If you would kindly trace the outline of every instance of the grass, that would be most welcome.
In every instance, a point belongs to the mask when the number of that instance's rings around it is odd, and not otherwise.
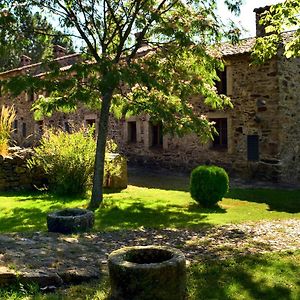
[[[131,185],[125,190],[115,193],[106,193],[102,206],[96,213],[95,231],[100,231],[126,229],[136,229],[141,227],[162,228],[189,228],[196,229],[205,225],[209,226],[263,220],[295,218],[300,218],[300,190],[242,189],[232,189],[219,205],[211,209],[200,208],[191,198],[187,191],[158,188],[151,188]],[[67,207],[86,207],[89,199],[75,198],[65,198],[47,194],[37,193],[26,194],[18,193],[1,193],[0,198],[0,232],[12,232],[46,230],[46,216],[48,212]]]
[[[254,255],[223,260],[207,260],[191,265],[188,269],[188,292],[189,300],[206,300],[210,299],[235,300],[252,300],[256,299],[273,300],[298,300],[300,293],[300,281],[299,277],[300,261],[300,251],[292,253],[284,253],[274,254]],[[80,300],[106,300],[108,295],[109,285],[107,277],[103,277],[101,280],[61,289],[52,294],[41,294],[31,286],[29,290],[21,289],[3,289],[0,293],[0,299],[13,300],[69,300],[73,299]]]
[[[204,226],[208,226],[264,220],[295,218],[300,219],[300,190],[244,189],[232,189],[218,205],[211,209],[204,209],[198,206],[191,198],[187,190],[186,179],[182,178],[176,181],[170,179],[164,180],[149,180],[145,183],[139,179],[122,192],[107,192],[101,208],[96,213],[96,222],[94,230],[98,231],[128,229],[134,229],[142,227],[161,228],[189,228],[196,229]],[[237,256],[224,260],[207,260],[192,264],[188,269],[188,300],[215,299],[229,300],[276,299],[297,300],[300,296],[300,281],[299,277],[300,263],[300,251],[268,254]],[[1,193],[0,198],[0,232],[40,231],[46,229],[45,219],[48,212],[67,207],[86,207],[89,199],[60,197],[54,195],[39,193]],[[0,299],[13,300],[69,300],[73,299],[84,300],[103,300],[107,299],[109,288],[108,278],[104,276],[101,280],[64,288],[48,294],[41,294],[36,286],[18,286],[6,289],[0,289]]]

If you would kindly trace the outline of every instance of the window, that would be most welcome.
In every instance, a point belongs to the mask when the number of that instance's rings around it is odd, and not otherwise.
[[[248,135],[247,138],[247,155],[248,161],[258,161],[259,159],[259,136],[257,135]]]
[[[94,127],[93,126],[95,127],[96,120],[94,119],[86,119],[86,125],[90,127]]]
[[[32,88],[30,88],[27,93],[27,100],[31,102],[34,102],[35,98],[35,96],[34,89]]]
[[[156,147],[161,148],[163,145],[163,140],[162,123],[160,122],[158,123],[151,123],[150,127],[151,129],[151,145],[152,147]]]
[[[227,71],[226,66],[223,71],[219,71],[218,69],[217,73],[218,77],[219,77],[220,81],[216,81],[216,86],[218,94],[222,94],[227,95]]]
[[[22,136],[25,138],[27,134],[26,122],[25,124],[23,121],[22,128]]]
[[[228,145],[227,120],[227,118],[214,118],[216,119],[211,119],[209,120],[215,122],[214,126],[218,134],[214,136],[214,139],[212,143],[212,148],[215,149],[227,149]]]
[[[68,121],[65,121],[64,124],[64,131],[68,133],[71,133],[71,127]]]
[[[38,128],[38,132],[41,136],[43,133],[43,127],[44,123],[43,120],[39,120],[41,121],[37,121]]]
[[[15,135],[16,134],[18,133],[18,120],[14,120],[13,127]]]
[[[129,121],[128,124],[128,142],[132,143],[136,143],[137,141],[137,126],[136,121]]]

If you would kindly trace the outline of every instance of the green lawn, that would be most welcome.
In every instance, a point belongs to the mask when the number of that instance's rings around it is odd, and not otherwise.
[[[115,193],[106,193],[102,207],[96,213],[96,219],[95,230],[102,230],[134,229],[139,227],[164,228],[168,227],[175,228],[196,228],[200,226],[253,221],[267,219],[300,218],[300,191],[256,189],[232,189],[224,199],[214,209],[205,209],[200,207],[191,198],[188,192],[183,190],[160,189],[130,186],[125,190]],[[48,212],[66,207],[86,207],[89,199],[65,198],[47,194],[31,194],[1,193],[0,198],[0,232],[31,231],[46,230],[45,220]]]
[[[96,213],[95,231],[126,229],[135,229],[140,227],[163,228],[191,228],[196,229],[202,226],[211,226],[232,223],[255,221],[266,219],[273,219],[300,218],[300,190],[244,189],[232,189],[220,203],[214,209],[204,209],[200,207],[191,199],[185,185],[169,182],[147,186],[137,182],[121,192],[111,193],[106,193],[102,207]],[[211,299],[244,299],[248,300],[261,299],[275,300],[279,299],[296,300],[300,298],[300,270],[300,251],[272,254],[239,256],[224,260],[208,260],[193,264],[188,269],[188,292],[190,300]],[[66,207],[86,207],[89,199],[63,198],[48,194],[36,193],[1,193],[0,198],[0,232],[31,231],[46,230],[46,216],[48,212]],[[59,290],[54,294],[39,294],[34,286],[29,290],[22,287],[16,287],[11,290],[0,289],[0,299],[15,300],[35,300],[81,299],[102,300],[106,299],[109,286],[107,277],[103,277],[100,282],[92,282]]]

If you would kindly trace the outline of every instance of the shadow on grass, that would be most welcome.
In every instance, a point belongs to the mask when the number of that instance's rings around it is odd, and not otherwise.
[[[73,197],[60,197],[50,194],[38,192],[9,192],[5,193],[1,192],[0,197],[4,198],[0,200],[5,202],[5,198],[13,198],[14,199],[7,199],[8,206],[0,215],[0,232],[9,232],[32,231],[37,231],[46,230],[46,216],[51,211],[62,209],[68,206],[72,206],[72,202],[80,201],[83,198]],[[14,203],[12,207],[10,203]]]
[[[139,187],[153,188],[158,189],[169,190],[180,191],[184,191],[188,192],[189,190],[189,178],[188,176],[184,176],[153,174],[144,174],[140,173],[136,174],[130,174],[129,172],[128,182],[131,186],[132,185]]]
[[[0,197],[11,198],[20,198],[16,200],[19,202],[42,200],[60,203],[70,203],[75,201],[88,199],[88,196],[84,195],[80,196],[80,195],[69,196],[71,195],[62,195],[53,193],[37,191],[33,190],[35,191],[18,191],[0,192]]]
[[[37,231],[46,230],[46,216],[47,214],[38,208],[14,208],[7,217],[6,215],[0,218],[0,232],[15,232],[28,230]]]
[[[188,211],[195,212],[197,212],[207,214],[214,214],[214,213],[218,214],[222,213],[226,213],[226,209],[225,209],[221,207],[217,204],[213,206],[208,208],[206,207],[202,207],[198,204],[196,203],[194,203],[189,206]],[[179,205],[178,207],[180,207]]]
[[[270,211],[275,211],[293,213],[300,213],[300,190],[286,190],[264,189],[233,189],[225,196],[228,198],[237,199],[250,202],[263,203],[268,205]]]
[[[250,255],[222,260],[205,260],[200,263],[194,264],[189,268],[188,280],[190,299],[200,300],[203,299],[220,299],[224,300],[241,299],[287,299],[298,299],[300,290],[299,287],[300,282],[298,274],[299,270],[299,263],[288,258],[289,254],[271,255],[264,255],[259,254],[255,255]]]
[[[27,199],[25,198],[38,199],[47,195],[47,193],[35,190],[31,191],[26,190],[24,191],[0,191],[0,197],[13,198],[20,197],[24,198],[25,201]]]
[[[198,206],[193,206],[185,208],[175,205],[157,206],[152,208],[146,207],[143,203],[142,199],[136,199],[136,197],[134,202],[125,207],[121,207],[112,205],[103,205],[96,213],[96,228],[101,230],[110,229],[135,229],[141,227],[150,228],[173,228],[177,227],[184,228],[199,228],[199,225],[204,226],[212,226],[206,221],[208,213],[214,213],[218,214],[227,212],[223,208],[203,209]]]

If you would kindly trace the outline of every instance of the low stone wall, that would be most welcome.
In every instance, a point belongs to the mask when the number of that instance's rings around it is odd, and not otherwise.
[[[11,148],[10,151],[10,155],[6,157],[0,156],[0,191],[23,190],[30,190],[35,188],[35,186],[39,187],[43,186],[46,181],[45,177],[40,170],[30,170],[27,165],[27,160],[31,157],[33,153],[31,149]]]

